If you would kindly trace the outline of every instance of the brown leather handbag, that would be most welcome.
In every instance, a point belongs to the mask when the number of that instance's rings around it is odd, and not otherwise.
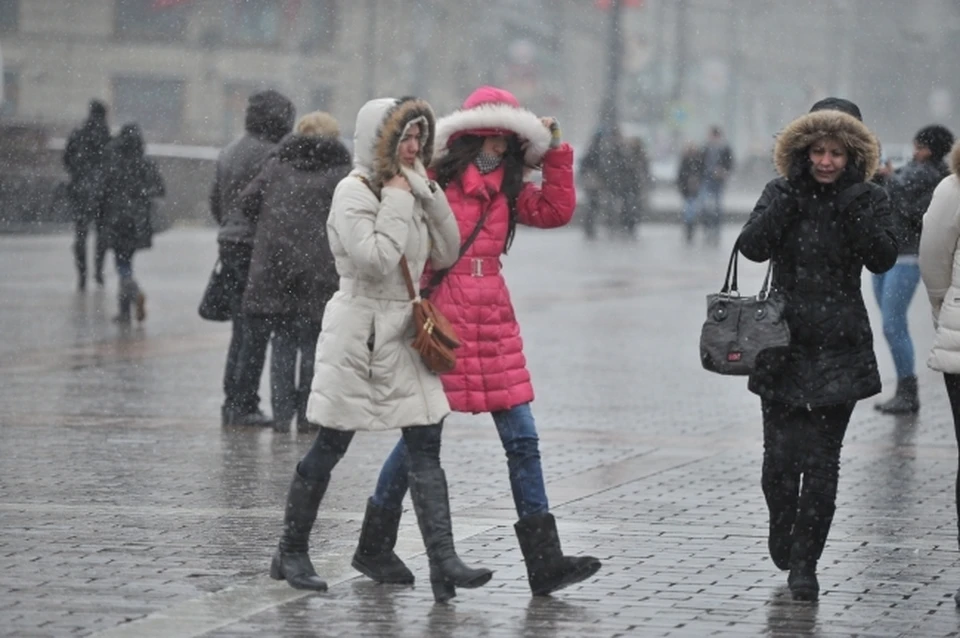
[[[427,299],[420,297],[415,287],[406,257],[402,255],[400,265],[413,307],[413,318],[416,334],[412,345],[420,354],[427,368],[436,373],[441,374],[452,371],[456,364],[456,355],[454,350],[460,347],[461,343],[453,327],[447,318]]]

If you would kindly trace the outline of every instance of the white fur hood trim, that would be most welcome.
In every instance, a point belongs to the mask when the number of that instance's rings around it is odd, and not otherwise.
[[[513,107],[505,104],[486,104],[470,109],[457,111],[438,119],[436,133],[436,156],[441,157],[446,154],[449,141],[456,133],[478,129],[501,129],[511,131],[528,143],[525,154],[525,162],[532,167],[539,164],[543,156],[550,147],[551,133],[534,113],[526,109]]]

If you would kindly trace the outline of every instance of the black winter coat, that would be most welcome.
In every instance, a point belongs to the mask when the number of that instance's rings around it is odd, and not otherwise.
[[[900,255],[918,255],[919,243],[922,226],[922,219],[931,201],[933,192],[938,185],[950,172],[943,162],[922,162],[912,161],[895,171],[886,181],[885,187],[890,198]]]
[[[67,189],[75,218],[88,221],[100,217],[106,167],[107,146],[110,141],[110,134],[105,119],[91,116],[82,126],[74,130],[70,135],[64,149],[63,162],[70,179]]]
[[[329,243],[326,226],[334,190],[339,181],[349,173],[352,158],[344,145],[335,138],[292,135],[281,141],[276,154],[241,194],[241,205],[256,231],[248,281],[243,300],[243,311],[250,314],[300,316],[320,323],[326,302],[338,289],[339,281]]]
[[[108,147],[108,155],[104,188],[103,211],[108,245],[119,255],[131,255],[137,250],[152,246],[154,198],[165,195],[165,185],[157,165],[144,155],[144,144],[138,128],[134,125],[126,125]]]
[[[787,299],[786,319],[792,336],[789,348],[767,350],[758,357],[756,371],[750,376],[749,389],[764,398],[799,406],[819,407],[856,401],[878,393],[881,386],[868,316],[861,292],[862,267],[881,274],[896,262],[897,248],[887,194],[881,188],[864,180],[875,170],[879,151],[874,137],[856,118],[833,111],[821,111],[805,115],[785,130],[777,142],[777,166],[783,176],[767,184],[739,238],[740,252],[752,261],[774,260],[773,284]],[[846,173],[833,185],[821,186],[810,175],[806,151],[812,142],[829,134],[844,141],[851,156]]]

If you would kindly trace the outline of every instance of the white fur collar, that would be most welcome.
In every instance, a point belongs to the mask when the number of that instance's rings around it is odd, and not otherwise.
[[[543,156],[549,148],[551,140],[551,133],[534,113],[526,109],[513,107],[505,104],[487,104],[465,110],[458,110],[438,120],[436,131],[436,155],[441,158],[447,151],[447,144],[452,136],[459,132],[476,129],[493,128],[509,130],[515,133],[523,140],[529,142],[525,154],[525,162],[532,167],[539,164]]]

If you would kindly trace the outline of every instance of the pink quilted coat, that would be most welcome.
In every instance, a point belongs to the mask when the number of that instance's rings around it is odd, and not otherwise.
[[[484,176],[471,163],[459,181],[451,182],[444,191],[458,223],[462,242],[472,232],[484,209],[492,207],[480,234],[464,256],[449,273],[430,298],[453,324],[463,344],[457,351],[458,362],[455,370],[441,377],[452,411],[478,413],[505,410],[533,400],[534,394],[523,350],[519,327],[500,263],[508,231],[509,212],[507,198],[499,191],[503,175],[503,166]],[[517,203],[518,223],[539,228],[561,227],[571,220],[576,202],[573,172],[573,150],[568,144],[563,144],[542,154],[543,187],[528,183],[520,193]],[[428,282],[430,273],[426,273],[423,282]]]

